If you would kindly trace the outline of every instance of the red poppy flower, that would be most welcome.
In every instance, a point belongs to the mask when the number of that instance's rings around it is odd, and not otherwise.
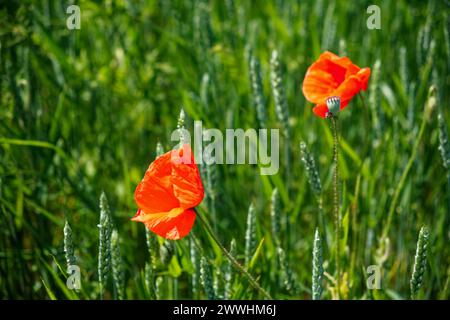
[[[307,71],[303,83],[302,90],[305,97],[308,101],[316,104],[312,111],[318,116],[324,118],[327,116],[329,111],[326,103],[326,99],[332,96],[340,97],[341,103],[340,110],[346,107],[350,100],[354,96],[361,90],[366,90],[369,77],[370,77],[370,68],[360,68],[351,62],[350,58],[344,57],[340,57],[328,51],[320,55],[319,59],[312,64]]]
[[[149,167],[146,172],[144,177],[135,190],[135,201],[139,208],[137,213],[131,220],[143,222],[149,230],[165,238],[173,240],[177,240],[184,237],[189,233],[193,226],[196,216],[193,208],[202,202],[204,195],[204,191],[197,165],[195,163],[191,148],[187,143],[182,148],[168,152],[156,159]]]

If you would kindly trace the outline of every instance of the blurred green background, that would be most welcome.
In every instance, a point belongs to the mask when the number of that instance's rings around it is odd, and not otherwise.
[[[102,190],[107,195],[120,242],[125,273],[127,298],[150,299],[145,283],[144,269],[148,256],[143,225],[129,221],[137,209],[133,199],[134,189],[154,157],[158,140],[166,150],[171,149],[170,133],[176,128],[181,106],[186,112],[186,127],[192,129],[192,120],[202,120],[205,128],[254,128],[258,127],[249,71],[249,56],[259,60],[269,128],[279,128],[270,81],[270,59],[273,49],[279,52],[282,80],[289,110],[290,141],[282,140],[289,148],[291,163],[287,171],[283,152],[278,176],[260,176],[258,167],[247,165],[218,165],[208,169],[207,196],[201,207],[212,213],[207,216],[226,247],[236,238],[236,257],[243,262],[247,212],[252,201],[256,209],[256,241],[262,245],[255,255],[251,271],[275,298],[310,299],[313,234],[318,222],[318,206],[300,158],[299,142],[305,141],[316,160],[322,182],[327,234],[332,235],[332,138],[328,121],[315,117],[300,88],[306,69],[325,49],[350,58],[357,66],[373,68],[368,91],[363,93],[367,108],[357,96],[340,116],[343,236],[342,241],[346,299],[392,299],[409,297],[409,283],[419,228],[426,224],[430,230],[429,256],[421,298],[447,299],[450,269],[449,228],[450,202],[449,177],[439,152],[437,112],[442,111],[444,122],[449,128],[449,4],[445,1],[287,1],[242,1],[120,0],[98,1],[9,0],[0,2],[0,299],[99,298],[97,269],[99,208],[97,203]],[[200,272],[188,253],[193,241],[191,236],[171,245],[175,256],[166,264],[158,260],[156,272],[158,299],[206,298],[203,288],[191,280]],[[408,161],[423,118],[428,89],[434,83],[439,101],[426,129],[396,206],[387,248],[377,250],[396,186]],[[72,227],[75,251],[82,274],[83,291],[75,292],[66,289],[63,229],[66,218]],[[270,201],[273,187],[277,187],[281,197],[281,246],[286,254],[286,266],[295,279],[288,279],[278,266],[276,243],[271,232]],[[197,221],[193,231],[209,263],[216,287],[225,285],[220,273],[228,266]],[[382,264],[382,290],[366,289],[366,267],[375,264]],[[374,4],[381,8],[381,30],[370,30],[366,28],[367,6]],[[73,3],[81,8],[81,30],[68,30],[66,8]],[[232,298],[262,298],[257,293],[243,287],[238,274],[234,277]],[[332,253],[324,250],[324,270],[333,275]],[[332,298],[333,281],[326,276],[324,298]],[[105,298],[116,297],[111,282]],[[285,283],[295,281],[294,290]]]

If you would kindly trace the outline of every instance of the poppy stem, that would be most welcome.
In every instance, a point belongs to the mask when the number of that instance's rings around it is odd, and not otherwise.
[[[333,203],[334,207],[335,229],[335,252],[336,274],[337,296],[340,300],[340,289],[341,285],[340,282],[341,278],[340,261],[340,226],[339,189],[339,182],[338,159],[338,151],[339,147],[338,132],[338,121],[337,116],[333,115],[330,117],[331,121],[333,134],[333,140],[334,144],[333,149],[333,161],[334,165],[333,184]]]
[[[261,287],[253,277],[228,251],[220,242],[218,238],[215,234],[211,227],[206,220],[196,208],[195,211],[202,224],[215,242],[221,250],[225,256],[231,263],[236,270],[247,278],[251,286],[258,291],[269,300],[274,300],[267,291]]]

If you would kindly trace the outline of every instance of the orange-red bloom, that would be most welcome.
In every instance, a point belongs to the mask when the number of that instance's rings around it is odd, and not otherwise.
[[[135,190],[135,200],[139,208],[137,213],[131,220],[143,222],[149,230],[167,239],[176,240],[185,236],[189,233],[193,226],[196,216],[193,208],[202,202],[204,195],[204,191],[197,165],[195,163],[191,148],[187,143],[182,148],[168,152],[156,159],[149,167],[146,172],[144,177]]]
[[[320,55],[319,59],[310,66],[307,71],[303,83],[302,90],[305,97],[308,101],[316,104],[312,111],[318,116],[324,118],[327,116],[329,111],[326,103],[326,99],[332,96],[340,97],[341,101],[341,105],[340,110],[346,107],[352,97],[356,95],[361,90],[366,90],[369,77],[370,77],[370,68],[360,68],[351,62],[350,58],[344,57],[340,57],[328,51]]]

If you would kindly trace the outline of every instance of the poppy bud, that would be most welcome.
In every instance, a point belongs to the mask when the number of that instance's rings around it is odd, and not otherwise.
[[[328,108],[328,112],[329,116],[335,116],[340,111],[341,101],[340,97],[336,96],[334,96],[326,99],[326,103]]]

